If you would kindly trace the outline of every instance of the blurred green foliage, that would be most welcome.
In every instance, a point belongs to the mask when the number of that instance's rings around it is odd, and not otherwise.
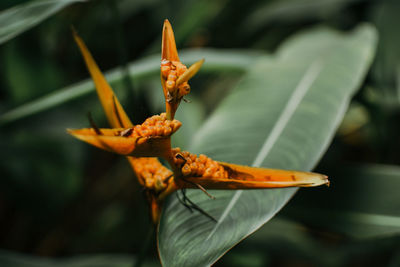
[[[400,2],[395,0],[331,0],[317,1],[303,0],[245,1],[231,0],[175,1],[147,0],[98,0],[69,5],[34,27],[0,45],[0,119],[3,123],[0,127],[0,230],[0,266],[19,266],[25,261],[37,266],[94,266],[105,259],[95,258],[86,265],[79,265],[75,259],[64,260],[66,256],[85,254],[125,253],[112,261],[117,266],[126,266],[130,254],[139,255],[149,222],[147,208],[139,186],[124,159],[77,142],[64,132],[67,127],[87,127],[86,112],[91,112],[99,126],[107,125],[96,96],[88,82],[82,84],[82,89],[72,97],[60,90],[89,77],[71,35],[69,26],[74,25],[84,39],[103,71],[116,68],[114,88],[135,122],[141,122],[148,115],[161,112],[163,107],[159,81],[158,74],[151,68],[139,75],[125,75],[129,63],[135,64],[147,57],[157,64],[163,19],[168,18],[174,26],[178,48],[212,47],[227,53],[225,58],[230,59],[230,49],[240,50],[244,59],[211,68],[192,80],[193,114],[185,114],[196,118],[188,131],[193,131],[220,101],[224,92],[236,84],[251,58],[262,52],[272,53],[288,37],[318,24],[344,31],[351,30],[361,22],[370,22],[377,28],[379,35],[378,50],[372,67],[342,125],[316,171],[332,176],[332,187],[299,192],[277,217],[226,255],[215,266],[351,266],[398,266],[400,262],[400,231],[399,196],[395,191],[400,180],[399,157],[400,143],[399,108],[400,94],[400,35],[398,31]],[[44,98],[51,103],[34,112],[29,111],[4,123],[4,114]],[[0,2],[0,11],[31,1],[5,1]],[[56,263],[33,258],[24,254],[60,257]],[[155,247],[146,255],[153,263],[157,257]],[[187,146],[188,137],[182,137],[180,146]],[[49,97],[56,93],[57,99]]]

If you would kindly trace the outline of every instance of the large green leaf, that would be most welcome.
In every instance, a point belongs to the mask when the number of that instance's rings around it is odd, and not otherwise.
[[[31,115],[35,114],[80,97],[94,91],[94,86],[91,78],[67,87],[66,87],[10,110],[0,115],[0,126]],[[252,50],[227,50],[205,49],[192,49],[181,52],[180,55],[184,63],[189,65],[203,57],[207,57],[207,61],[202,68],[202,71],[219,71],[223,70],[236,71],[242,71],[248,67],[262,53]],[[158,74],[160,66],[160,55],[152,55],[129,64],[129,73],[132,78],[136,80],[154,74]],[[112,86],[123,81],[124,72],[119,68],[106,72],[106,78]]]
[[[183,123],[179,131],[174,134],[172,140],[172,145],[175,147],[180,147],[183,149],[187,149],[190,145],[192,136],[196,135],[195,134],[201,126],[204,121],[205,116],[205,112],[204,107],[197,98],[191,96],[189,105],[187,105],[188,107],[186,110],[182,108],[178,110],[175,117]]]
[[[258,60],[232,93],[224,100],[195,136],[192,147],[194,152],[207,154],[217,160],[241,164],[287,169],[309,170],[313,168],[327,147],[346,110],[351,97],[360,85],[372,60],[376,43],[376,32],[372,26],[364,25],[348,34],[341,34],[324,28],[320,28],[297,35],[283,44],[274,57],[265,57]],[[159,229],[159,251],[161,260],[164,266],[207,266],[213,263],[234,245],[257,229],[275,215],[297,190],[293,189],[238,191],[211,191],[217,199],[211,201],[201,191],[193,190],[188,193],[190,199],[218,220],[217,224],[197,212],[191,213],[174,198],[170,199],[163,214]]]
[[[53,15],[65,7],[73,3],[78,2],[82,2],[86,0],[37,0],[35,1],[31,1],[0,12],[0,44],[1,44],[11,39],[21,33],[33,27],[44,20]]]

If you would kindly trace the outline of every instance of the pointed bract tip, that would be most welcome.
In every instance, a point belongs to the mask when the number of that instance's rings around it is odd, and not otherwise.
[[[74,25],[70,25],[70,27],[71,31],[74,36],[77,35],[78,35],[76,28],[75,29]]]
[[[80,36],[79,35],[78,31],[76,29],[72,24],[71,27],[71,31],[74,39],[76,43],[83,43],[83,42]]]
[[[316,186],[325,185],[329,187],[330,186],[330,182],[328,178],[328,176],[324,175],[321,174],[318,181],[315,182],[314,186]]]
[[[71,26],[71,28],[72,34],[76,44],[77,44],[80,49],[83,49],[80,47],[85,47],[85,45],[82,39],[79,35],[77,31],[74,26]]]
[[[324,177],[326,182],[325,185],[328,187],[330,187],[330,182],[328,178],[329,177],[325,175]]]
[[[163,28],[162,39],[162,47],[161,56],[162,60],[164,59],[172,61],[180,61],[179,59],[175,41],[175,39],[172,27],[169,21],[166,19],[164,22]]]

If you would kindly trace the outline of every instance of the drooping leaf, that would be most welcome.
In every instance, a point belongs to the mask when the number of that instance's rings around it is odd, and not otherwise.
[[[1,44],[11,39],[21,33],[33,27],[44,20],[53,15],[67,6],[73,3],[86,1],[84,0],[37,0],[28,2],[0,12],[0,44]]]
[[[220,105],[195,136],[191,151],[206,154],[214,159],[233,163],[274,168],[308,170],[313,168],[326,149],[340,122],[352,96],[361,83],[372,60],[376,42],[376,34],[373,26],[363,25],[350,33],[342,34],[326,29],[320,28],[297,35],[283,44],[274,57],[263,57],[256,62],[235,89]],[[295,193],[296,189],[276,189],[272,190],[237,191],[210,191],[217,199],[211,200],[200,191],[189,191],[189,198],[218,220],[217,224],[198,213],[191,213],[174,198],[171,198],[164,212],[159,229],[159,251],[161,260],[164,266],[208,266],[212,264],[238,242],[256,230],[276,214],[291,197]]]

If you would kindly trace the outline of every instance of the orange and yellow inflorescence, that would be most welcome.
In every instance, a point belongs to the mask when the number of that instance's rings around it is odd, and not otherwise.
[[[99,129],[94,126],[88,129],[68,130],[73,136],[99,148],[126,156],[141,185],[144,187],[150,206],[152,220],[155,224],[159,222],[163,200],[174,191],[187,188],[212,189],[254,189],[299,186],[316,186],[329,183],[326,176],[320,174],[304,172],[257,168],[215,161],[203,154],[197,155],[171,147],[171,137],[183,124],[173,118],[182,98],[190,92],[189,80],[198,72],[204,61],[200,60],[187,68],[179,59],[172,28],[168,20],[165,20],[163,30],[161,61],[160,69],[162,86],[166,105],[166,113],[152,116],[139,125],[133,125],[81,38],[74,31],[74,37],[76,41],[95,84],[98,95],[112,129]],[[162,164],[157,157],[162,157],[170,166],[170,170]]]
[[[181,77],[187,70],[186,66],[180,62],[176,61],[171,61],[164,59],[161,62],[161,73],[162,77],[166,80],[165,85],[168,92],[167,97],[167,101],[172,98],[173,94],[178,94],[177,98],[181,98],[186,95],[190,93],[190,87],[187,81],[182,81],[184,82],[179,83],[178,77]]]
[[[135,127],[125,129],[117,132],[117,135],[125,137],[134,137],[132,138],[139,137],[165,137],[169,136],[177,131],[181,127],[182,123],[175,119],[171,121],[166,119],[166,113],[162,113],[159,115],[155,115],[146,119],[142,124],[134,126]]]
[[[182,175],[185,177],[221,178],[228,178],[228,173],[222,165],[203,154],[201,154],[198,156],[187,151],[183,151],[179,148],[173,148],[172,151],[174,155],[175,164],[181,168]]]
[[[144,181],[144,186],[147,188],[152,188],[156,191],[159,192],[167,188],[168,184],[168,179],[172,178],[173,172],[164,166],[157,164],[150,158],[143,157],[138,159],[137,164],[135,168],[135,173],[139,176],[138,178]]]

